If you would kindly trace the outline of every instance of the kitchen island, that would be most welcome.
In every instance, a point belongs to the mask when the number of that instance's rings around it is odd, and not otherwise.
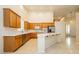
[[[60,39],[61,35],[60,33],[39,33],[41,34],[37,34],[37,52],[40,53],[45,53],[46,48],[50,47],[52,45],[56,44],[56,43],[61,41],[61,37]]]

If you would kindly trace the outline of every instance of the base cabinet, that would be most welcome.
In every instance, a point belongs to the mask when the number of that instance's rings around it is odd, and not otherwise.
[[[47,48],[51,46],[56,43],[56,40],[54,35],[50,35],[52,36],[46,36],[45,39],[45,48]]]
[[[26,42],[30,40],[31,39],[36,37],[36,35],[34,36],[35,33],[27,33],[29,34],[24,34],[16,36],[4,36],[4,52],[14,52],[15,51],[20,47]]]
[[[32,39],[36,39],[37,37],[37,33],[30,33],[30,38]]]
[[[15,39],[16,49],[20,47],[22,44],[22,36],[16,36]]]
[[[30,39],[29,36],[30,36],[29,33],[27,34],[23,34],[22,37],[23,38],[22,41],[23,44],[29,40]]]
[[[22,43],[22,39],[21,36],[4,36],[4,52],[10,52],[14,51],[20,47]]]

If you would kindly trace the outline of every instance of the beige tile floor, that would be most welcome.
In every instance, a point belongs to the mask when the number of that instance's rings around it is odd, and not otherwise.
[[[13,53],[20,54],[33,54],[37,52],[37,45],[36,47],[37,43],[36,45],[36,39],[32,39],[30,40],[21,47],[15,52]]]
[[[44,53],[49,54],[69,54],[74,53],[72,54],[79,53],[79,42],[76,42],[76,39],[73,37],[67,37],[65,41],[58,43],[55,44],[46,49],[46,52]],[[26,43],[20,48],[15,52],[11,54],[36,54],[37,52],[37,48],[36,44],[37,46],[36,39],[32,39],[30,40]]]
[[[75,37],[67,37],[65,41],[61,42],[51,46],[52,47],[50,47],[46,49],[46,53],[50,53],[59,54],[75,54],[79,53],[79,42],[76,41]]]

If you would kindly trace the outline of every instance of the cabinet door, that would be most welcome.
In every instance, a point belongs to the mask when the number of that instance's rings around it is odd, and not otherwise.
[[[28,23],[24,22],[24,29],[27,30],[27,24]]]
[[[10,11],[10,27],[14,27],[15,29],[16,25],[16,14],[14,12]]]
[[[22,37],[20,36],[16,36],[15,38],[15,42],[16,48],[20,47],[22,44]]]
[[[22,36],[19,36],[19,46],[23,45],[22,44]]]
[[[9,25],[10,23],[9,24],[10,20],[10,19],[9,15],[10,17],[9,9],[4,8],[3,11],[4,22],[4,26],[7,27],[11,26]]]
[[[29,23],[28,22],[24,22],[24,28],[25,30],[29,29]]]
[[[20,16],[16,16],[17,18],[17,28],[20,28],[21,26]]]
[[[15,37],[13,36],[4,36],[4,52],[12,52],[16,50],[15,41]]]
[[[17,38],[15,38],[15,45],[17,49],[19,46],[19,39]]]
[[[30,33],[29,37],[30,35],[30,39],[36,39],[37,37],[37,33],[33,33],[35,32],[31,33]]]

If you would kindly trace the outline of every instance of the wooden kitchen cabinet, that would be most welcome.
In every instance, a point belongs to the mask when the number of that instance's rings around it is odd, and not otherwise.
[[[22,34],[23,35],[11,36],[4,36],[4,52],[14,52],[15,51],[25,43],[31,39],[35,39],[37,36],[37,34],[33,32],[32,33]]]
[[[22,37],[22,42],[23,44],[28,40],[25,38],[28,38],[27,35],[28,34],[23,34]]]
[[[24,21],[24,29],[27,30],[29,29],[29,22]]]
[[[20,35],[21,36],[16,36],[15,39],[16,48],[20,47],[22,44],[22,36]]]
[[[34,33],[30,33],[30,38],[32,39],[36,39],[37,37],[37,33],[33,32]]]
[[[10,11],[9,10],[10,14],[10,20],[9,18],[10,22],[10,27],[16,28],[16,22],[17,24],[16,18],[16,14],[14,12]]]
[[[9,17],[10,14],[9,9],[5,9],[4,7],[3,11],[3,15],[4,21],[4,26],[7,27],[7,26],[10,27],[10,15]]]
[[[23,34],[22,37],[22,42],[23,44],[33,38],[31,33],[27,33],[29,34]]]
[[[4,22],[4,26],[6,27],[19,28],[20,26],[20,22],[21,24],[20,20],[20,16],[15,13],[15,12],[8,8],[4,8],[3,10]]]
[[[21,26],[21,19],[20,21],[21,17],[18,15],[16,16],[17,20],[17,28],[20,28]]]
[[[22,37],[20,36],[4,36],[4,52],[12,52],[19,48],[21,46],[22,42]]]

